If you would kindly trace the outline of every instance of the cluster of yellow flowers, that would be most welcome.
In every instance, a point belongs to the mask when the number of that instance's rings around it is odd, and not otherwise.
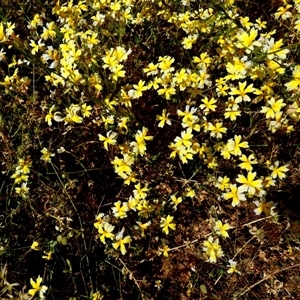
[[[45,117],[45,121],[47,122],[49,126],[52,126],[52,120],[55,120],[56,122],[60,122],[64,121],[66,123],[64,124],[82,123],[84,117],[90,117],[92,113],[92,106],[85,103],[84,102],[81,106],[77,104],[71,104],[68,108],[64,109],[66,110],[66,115],[62,119],[61,115],[62,115],[60,111],[53,112],[55,109],[55,105],[51,106],[48,113]]]
[[[219,243],[219,239],[217,238],[214,239],[212,235],[208,237],[208,239],[203,242],[203,247],[204,255],[207,259],[209,261],[213,263],[217,262],[217,258],[221,258],[224,254],[220,244]],[[228,223],[223,224],[220,220],[214,221],[213,234],[218,235],[224,238],[225,238],[229,237],[228,230],[232,228],[231,227]]]
[[[125,229],[123,228],[119,233],[115,234],[114,235],[113,231],[116,227],[114,226],[109,223],[110,219],[107,215],[106,217],[103,213],[101,213],[96,217],[96,221],[94,224],[95,227],[98,231],[100,239],[103,244],[106,244],[106,239],[110,239],[114,241],[112,245],[115,250],[120,249],[120,250],[123,256],[126,252],[126,249],[125,244],[127,244],[131,242],[131,238],[132,237],[128,236],[123,237]]]
[[[32,163],[29,157],[25,157],[27,158],[20,158],[18,161],[18,166],[17,164],[14,174],[10,177],[13,178],[16,185],[21,185],[15,187],[15,193],[24,198],[28,195],[29,191],[29,187],[27,186],[29,179],[30,170]]]
[[[144,239],[153,228],[159,228],[163,236],[172,235],[177,228],[176,215],[187,197],[193,198],[199,191],[188,184],[181,190],[173,190],[166,196],[152,197],[153,187],[143,179],[143,164],[149,160],[149,145],[156,140],[156,133],[172,130],[172,139],[163,145],[174,167],[192,162],[204,168],[209,180],[202,184],[208,186],[214,183],[221,200],[220,206],[230,199],[232,207],[237,207],[249,199],[256,215],[264,214],[268,216],[274,214],[275,204],[267,199],[269,187],[279,186],[289,170],[289,164],[280,161],[278,156],[264,157],[252,141],[261,131],[273,137],[275,133],[291,134],[300,120],[300,65],[290,62],[291,49],[287,46],[288,40],[299,39],[300,25],[300,0],[294,0],[294,5],[284,3],[273,16],[279,25],[288,22],[293,31],[289,37],[278,38],[277,30],[267,31],[267,22],[260,19],[254,21],[241,15],[233,0],[221,1],[225,13],[219,13],[216,7],[194,9],[188,0],[182,2],[180,12],[166,1],[108,0],[78,1],[66,1],[57,1],[52,11],[53,20],[44,14],[37,14],[26,24],[31,36],[25,44],[14,32],[15,24],[0,21],[0,61],[7,62],[9,73],[0,80],[0,86],[7,94],[14,92],[18,95],[25,95],[34,80],[21,75],[20,68],[31,65],[38,69],[38,64],[34,64],[33,57],[37,57],[44,71],[42,75],[51,94],[46,96],[43,119],[48,126],[66,126],[71,131],[76,125],[97,124],[96,143],[105,149],[104,159],[110,160],[111,165],[124,184],[126,198],[119,198],[112,203],[109,213],[98,213],[94,224],[101,243],[118,251],[123,255],[128,251],[135,230]],[[141,43],[147,49],[147,41],[142,41],[143,33],[136,34],[135,29],[149,23],[164,24],[168,29],[165,34],[178,42],[176,51],[151,51],[151,61],[137,56]],[[224,254],[219,239],[229,237],[230,224],[215,219],[211,235],[203,243],[204,258],[213,263]],[[31,162],[30,158],[21,158],[18,162],[14,173],[11,177],[16,185],[15,193],[23,197],[27,197]],[[160,106],[159,115],[154,116],[157,123],[150,126],[134,116],[136,108],[142,110],[150,98]],[[31,283],[33,288],[30,293],[33,297],[39,290],[41,299],[47,288],[42,286],[40,277]],[[15,56],[9,60],[4,49],[21,48],[24,54],[19,59]],[[49,164],[54,154],[44,147],[41,151],[41,160]],[[171,250],[166,240],[157,251],[166,257]],[[233,167],[237,172],[233,175],[224,175],[224,165]],[[228,273],[238,272],[235,261],[229,260]],[[139,75],[133,74],[132,63],[138,67]],[[131,227],[124,224],[133,216],[134,222]],[[56,100],[67,94],[67,101]],[[137,46],[127,40],[133,36]]]

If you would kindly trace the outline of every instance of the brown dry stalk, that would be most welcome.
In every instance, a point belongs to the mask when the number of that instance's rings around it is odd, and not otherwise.
[[[300,263],[295,265],[289,266],[287,267],[276,271],[270,274],[269,274],[264,278],[247,288],[246,290],[239,294],[236,298],[237,299],[249,291],[256,286],[269,279],[273,276],[279,273],[296,267],[300,267]]]

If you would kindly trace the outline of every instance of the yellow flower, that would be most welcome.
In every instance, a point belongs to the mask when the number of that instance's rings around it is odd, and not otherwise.
[[[229,94],[233,96],[237,95],[238,96],[236,99],[237,102],[245,101],[250,102],[251,100],[251,98],[246,94],[249,93],[253,93],[257,89],[253,88],[253,84],[251,84],[247,87],[246,88],[247,83],[246,81],[242,83],[240,81],[239,83],[239,87],[238,89],[233,87],[232,89],[231,87],[231,91]]]
[[[102,121],[104,122],[105,128],[106,129],[108,129],[108,126],[114,124],[114,116],[111,115],[107,117],[103,116],[102,117]]]
[[[43,155],[41,156],[41,160],[43,160],[43,161],[51,163],[51,157],[55,156],[55,154],[51,154],[48,149],[44,147],[41,151]]]
[[[134,163],[134,158],[126,153],[124,154],[123,155],[123,159],[117,158],[116,156],[112,162],[115,168],[115,172],[120,176],[123,178],[125,178],[132,173],[132,170],[130,166]]]
[[[123,69],[124,66],[120,64],[117,65],[111,68],[111,72],[113,73],[112,79],[115,81],[119,80],[118,79],[118,77],[124,78],[125,76],[126,71],[124,70]]]
[[[159,248],[159,255],[163,254],[164,257],[168,257],[169,256],[168,253],[170,250],[170,249],[167,245],[163,245],[163,247],[161,248]]]
[[[147,136],[148,130],[146,127],[143,127],[142,130],[138,130],[135,136],[135,138],[138,143],[146,141],[150,141],[153,140],[153,136]]]
[[[175,147],[179,148],[183,145],[188,148],[192,145],[191,139],[193,138],[192,130],[191,128],[187,128],[187,130],[181,132],[181,137],[176,137],[174,141],[175,141]]]
[[[162,72],[167,73],[172,72],[174,69],[174,67],[171,67],[172,63],[176,60],[175,59],[169,56],[165,56],[163,57],[159,57],[159,62],[158,66],[161,70]]]
[[[287,90],[288,91],[295,90],[299,87],[300,83],[300,65],[297,65],[294,70],[293,73],[293,80],[289,81],[290,82],[283,84],[286,86]]]
[[[249,21],[249,17],[241,17],[239,18],[240,20],[241,25],[247,29],[248,31],[251,27],[252,25],[253,27],[253,23]]]
[[[228,144],[226,144],[221,150],[221,154],[224,158],[225,159],[230,159],[231,155],[231,154],[228,148]]]
[[[160,121],[158,125],[158,127],[163,128],[165,124],[165,123],[169,125],[171,125],[171,120],[168,118],[169,114],[170,113],[166,113],[166,109],[165,108],[162,112],[162,115],[161,116],[159,115],[156,116],[156,120]]]
[[[275,18],[275,19],[279,19],[280,17],[284,20],[285,20],[292,17],[292,13],[287,10],[293,6],[289,4],[284,7],[283,6],[279,7],[276,13],[274,14]]]
[[[217,181],[216,186],[218,188],[222,191],[223,191],[228,188],[230,187],[230,179],[226,176],[223,177],[219,176]]]
[[[99,291],[95,293],[93,293],[92,298],[92,300],[102,300],[104,297]]]
[[[280,112],[281,108],[287,105],[282,101],[282,99],[277,100],[276,102],[273,97],[269,100],[268,101],[268,105],[269,103],[270,107],[263,106],[260,112],[266,114],[266,118],[275,118],[277,113]]]
[[[256,164],[258,163],[256,159],[255,158],[254,154],[250,154],[248,158],[247,156],[243,154],[240,158],[241,161],[243,162],[238,165],[243,169],[244,169],[248,171],[252,171],[253,167],[252,168],[252,164]]]
[[[223,198],[227,200],[232,199],[232,201],[231,205],[234,207],[240,203],[240,201],[245,201],[246,199],[244,192],[244,188],[240,186],[240,187],[237,188],[236,184],[230,184],[229,189],[230,187],[230,191],[222,194]]]
[[[190,197],[191,198],[195,197],[195,194],[196,196],[195,190],[189,187],[186,189],[186,193],[185,197]]]
[[[208,130],[211,131],[210,136],[218,138],[222,138],[222,133],[226,133],[227,132],[227,128],[225,127],[223,127],[223,123],[221,122],[217,122],[216,125],[214,125],[211,123],[208,124]]]
[[[158,94],[160,95],[164,95],[167,101],[168,100],[169,100],[171,96],[171,95],[175,95],[176,93],[176,91],[174,87],[170,86],[171,87],[163,86],[162,88],[157,90]]]
[[[177,229],[176,228],[176,224],[174,223],[172,223],[174,217],[173,217],[169,215],[165,218],[161,217],[161,222],[160,227],[161,227],[163,232],[168,235],[169,233],[169,228],[173,230]]]
[[[275,208],[275,203],[272,201],[268,202],[267,203],[265,199],[260,200],[262,201],[254,201],[257,207],[254,211],[256,215],[260,215],[262,212],[266,214],[266,216],[270,216],[271,210],[274,206]]]
[[[28,175],[22,174],[18,172],[15,173],[10,177],[15,179],[14,182],[14,183],[18,184],[22,182],[22,181],[26,181],[24,182],[28,181],[28,177],[29,179]]]
[[[210,99],[210,100],[206,97],[200,101],[204,103],[200,105],[200,108],[203,109],[204,112],[207,113],[211,110],[211,111],[215,111],[217,106],[217,105],[214,104],[218,101],[213,98]]]
[[[239,148],[248,148],[248,142],[244,141],[245,142],[239,142],[241,141],[241,137],[240,135],[236,135],[235,134],[234,139],[230,139],[227,144],[228,150],[230,153],[231,154],[237,156],[237,155],[240,156],[242,155],[241,149]]]
[[[41,257],[47,260],[51,260],[52,258],[52,256],[53,252],[51,251],[47,252],[44,252],[45,255]]]
[[[145,233],[144,231],[151,225],[151,221],[149,221],[145,223],[144,223],[137,221],[138,226],[135,226],[136,229],[140,229],[141,231],[141,237],[145,237]]]
[[[94,227],[97,229],[99,229],[99,227],[100,227],[105,223],[109,222],[110,218],[103,213],[99,213],[96,217],[95,220],[97,221],[94,223]]]
[[[238,41],[240,41],[235,45],[239,48],[247,48],[246,52],[250,54],[250,50],[253,50],[253,46],[261,46],[261,43],[255,40],[258,34],[258,30],[252,28],[249,33],[243,30],[241,30],[239,34],[237,36]]]
[[[139,200],[140,199],[145,199],[147,196],[147,191],[149,191],[149,190],[146,186],[142,188],[140,184],[141,183],[139,183],[135,185],[135,190],[133,191],[135,198]]]
[[[123,228],[116,236],[116,242],[112,244],[113,247],[116,251],[119,247],[122,254],[123,256],[126,252],[125,244],[127,244],[131,242],[131,237],[129,236],[127,236],[123,238],[123,234],[125,229]]]
[[[49,40],[47,39],[52,38],[56,36],[55,26],[56,28],[55,22],[50,22],[52,23],[46,23],[47,27],[43,27],[43,33],[41,34],[41,38],[45,40]]]
[[[29,295],[33,296],[38,292],[41,299],[44,299],[44,294],[48,288],[45,285],[41,286],[42,279],[39,275],[36,281],[36,283],[31,277],[30,282],[30,283],[32,287],[33,288],[28,291]]]
[[[143,72],[147,74],[147,76],[152,75],[156,75],[158,72],[158,66],[157,64],[153,64],[152,61],[148,66],[148,67],[143,69]]]
[[[110,131],[109,130],[106,134],[106,137],[100,134],[98,134],[99,140],[103,142],[104,143],[104,147],[108,152],[108,145],[115,145],[117,142],[116,137],[117,139],[117,133]]]
[[[53,105],[49,110],[48,114],[45,117],[45,122],[47,122],[49,126],[52,126],[52,119],[53,119],[57,122],[61,122],[62,120],[62,118],[60,116],[60,112],[57,112],[53,113],[54,108],[55,110],[55,105]]]
[[[199,34],[194,34],[183,38],[183,40],[181,44],[182,44],[184,49],[192,49],[193,44],[197,41],[198,35]]]
[[[15,190],[16,194],[17,194],[25,198],[27,195],[29,191],[29,187],[27,187],[27,183],[25,182],[23,182],[21,186],[22,187],[16,187]]]
[[[273,164],[275,165],[270,166],[269,169],[273,171],[272,172],[271,177],[274,179],[278,177],[280,179],[282,179],[286,177],[286,175],[285,173],[289,170],[286,165],[284,165],[280,167],[279,166],[279,161],[277,161]]]
[[[231,227],[228,223],[227,225],[227,223],[223,224],[222,223],[219,219],[215,224],[214,229],[216,232],[216,234],[223,236],[225,238],[229,237],[229,235],[227,231],[232,228]]]
[[[123,117],[121,118],[120,119],[117,125],[118,125],[118,130],[121,131],[123,130],[121,129],[125,129],[126,133],[128,130],[127,121],[128,123],[129,119],[128,117]]]
[[[224,117],[226,118],[230,118],[231,121],[235,121],[237,116],[241,116],[241,111],[239,110],[239,106],[237,105],[232,106],[234,107],[226,108],[225,110]]]
[[[64,117],[65,124],[71,123],[82,123],[82,117],[81,117],[77,114],[80,110],[81,109],[79,105],[77,104],[71,104],[70,107],[65,109],[67,114],[66,115],[65,119]]]
[[[232,274],[232,273],[236,273],[240,274],[241,273],[237,270],[236,266],[237,264],[238,263],[232,260],[227,261],[229,262],[229,265],[226,266],[230,269],[227,270],[227,273]]]
[[[141,80],[140,79],[137,85],[133,85],[133,89],[128,92],[129,96],[130,96],[134,99],[136,99],[140,98],[143,94],[144,91],[148,90],[148,86],[146,84],[145,86],[145,81]]]
[[[200,68],[208,66],[210,63],[211,65],[212,59],[208,56],[207,52],[205,52],[200,54],[200,57],[194,56],[193,57],[193,61],[191,62],[196,63],[197,63],[197,67]]]
[[[127,203],[125,201],[122,205],[121,201],[118,201],[114,203],[114,207],[112,209],[113,213],[116,218],[120,218],[121,219],[127,217],[127,213],[128,209]]]
[[[91,114],[92,106],[88,105],[85,103],[81,106],[81,113],[83,117],[89,117]]]
[[[35,55],[41,48],[45,46],[45,44],[41,42],[41,40],[38,41],[38,44],[36,44],[34,40],[30,40],[32,41],[28,44],[32,47],[31,54]]]
[[[106,222],[104,223],[98,227],[98,231],[100,235],[100,238],[101,242],[105,244],[105,238],[109,238],[109,239],[113,240],[114,236],[115,235],[111,232],[113,231],[115,227],[112,225]]]
[[[181,203],[182,201],[182,197],[178,197],[178,199],[175,195],[171,195],[171,203],[173,204],[173,208],[176,210],[177,209],[177,205]]]
[[[215,263],[218,257],[222,257],[223,256],[223,252],[221,247],[219,244],[219,240],[217,239],[213,240],[213,238],[211,235],[207,240],[203,242],[203,248],[202,248],[205,253],[205,254],[210,262]]]
[[[34,241],[31,246],[30,248],[33,250],[34,250],[38,251],[39,249],[39,243],[36,241]]]
[[[4,26],[2,22],[0,24],[0,43],[5,41],[6,39],[5,33],[4,30]]]
[[[261,190],[262,188],[262,180],[260,179],[254,180],[256,176],[256,172],[253,172],[249,171],[246,178],[244,175],[239,174],[237,179],[235,180],[238,182],[242,184],[242,190],[243,192],[247,192],[250,194],[254,195],[256,190]]]
[[[180,84],[185,82],[188,76],[187,71],[187,69],[183,68],[178,72],[178,70],[174,75],[172,79],[172,82],[175,84]]]

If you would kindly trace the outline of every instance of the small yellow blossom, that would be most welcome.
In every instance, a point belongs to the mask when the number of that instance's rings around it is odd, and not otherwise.
[[[216,232],[216,234],[220,235],[225,238],[229,237],[229,235],[227,231],[232,228],[231,227],[230,225],[226,223],[224,225],[219,219],[215,224],[214,229]]]
[[[281,99],[277,100],[276,102],[273,97],[269,100],[268,101],[269,107],[265,106],[263,106],[260,112],[266,114],[266,118],[275,118],[277,113],[280,112],[281,108],[282,108],[287,105],[286,104],[282,102],[284,101]]]
[[[104,146],[104,147],[108,152],[108,145],[115,145],[117,142],[116,137],[117,139],[117,133],[110,131],[109,130],[106,134],[106,137],[101,134],[98,134],[99,138],[99,140],[103,142]]]
[[[252,171],[253,167],[252,168],[252,164],[256,164],[258,163],[254,155],[255,154],[250,154],[248,158],[247,156],[243,154],[240,158],[241,161],[243,162],[238,165],[243,169],[244,169],[248,171]]]
[[[230,186],[230,178],[229,178],[226,176],[223,177],[219,176],[217,181],[216,183],[216,187],[220,189],[221,191],[225,191],[224,190],[229,188]]]
[[[88,105],[85,103],[81,106],[81,113],[83,117],[89,117],[91,114],[92,106]]]
[[[245,201],[246,199],[244,192],[244,188],[240,186],[241,187],[237,187],[236,184],[230,184],[229,188],[230,190],[231,191],[222,194],[223,198],[227,200],[232,199],[232,201],[231,205],[234,207],[238,205],[239,205],[240,201]]]
[[[161,227],[163,232],[168,235],[169,233],[169,228],[173,230],[177,229],[176,228],[176,224],[172,222],[174,218],[175,217],[173,217],[169,215],[165,218],[163,217],[161,218],[160,227]]]
[[[129,236],[125,236],[123,239],[123,234],[125,229],[123,228],[116,236],[116,243],[115,241],[112,245],[115,250],[117,250],[119,247],[122,254],[123,255],[125,255],[126,251],[125,244],[127,244],[131,242],[131,237]]]
[[[174,71],[174,67],[171,67],[172,63],[176,60],[175,59],[169,56],[165,56],[163,57],[159,57],[159,61],[158,66],[161,70],[162,72],[167,73]]]
[[[43,253],[46,254],[41,257],[47,260],[51,260],[52,258],[53,251],[48,251],[50,252],[45,252]]]
[[[50,153],[48,149],[44,147],[41,151],[43,155],[41,156],[41,160],[42,160],[46,162],[51,163],[51,157],[55,156],[55,154]]]
[[[114,215],[116,218],[120,218],[121,219],[126,217],[127,215],[128,209],[128,205],[124,202],[122,205],[121,201],[118,201],[114,203],[114,208],[113,206],[112,211]]]
[[[145,230],[151,225],[151,221],[149,221],[145,223],[144,223],[137,221],[138,226],[134,227],[141,230],[141,237],[145,237]]]
[[[227,128],[225,127],[223,127],[223,123],[222,122],[218,122],[214,125],[211,123],[208,124],[208,130],[211,131],[210,134],[210,136],[218,138],[222,138],[222,134],[227,132]]]
[[[53,113],[54,108],[55,110],[55,105],[53,105],[49,110],[48,114],[45,117],[45,122],[47,122],[49,126],[52,126],[52,119],[53,119],[57,122],[61,122],[62,120],[61,116],[60,118],[60,113],[58,112]]]
[[[95,292],[97,293],[93,293],[92,298],[92,300],[102,300],[104,297],[105,296],[101,294],[100,291]]]
[[[112,225],[106,222],[104,223],[98,227],[98,230],[100,237],[101,242],[105,244],[106,243],[105,239],[108,238],[112,240],[113,240],[114,236],[115,235],[111,232],[113,231],[115,227]]]
[[[267,215],[265,216],[270,216],[271,210],[274,206],[275,208],[275,203],[272,201],[268,202],[267,203],[265,199],[261,199],[261,201],[254,201],[257,207],[254,211],[256,215],[261,215],[259,214],[264,213]]]
[[[255,90],[257,89],[253,88],[253,84],[250,84],[250,85],[246,87],[247,83],[246,81],[242,83],[240,81],[239,83],[239,87],[238,89],[234,87],[232,89],[231,87],[231,92],[228,93],[233,96],[238,96],[236,99],[237,103],[244,101],[249,102],[251,101],[251,98],[246,94],[255,92]]]
[[[33,250],[34,250],[38,251],[40,248],[39,243],[36,241],[34,241],[31,246],[30,248]]]
[[[289,170],[286,165],[280,166],[279,168],[279,161],[276,161],[273,166],[272,164],[269,168],[272,172],[271,177],[274,179],[278,177],[280,179],[282,179],[286,177],[286,175],[285,173]]]
[[[0,22],[0,43],[5,41],[6,39],[5,33],[4,30],[4,26],[2,22]]]
[[[177,209],[177,205],[181,203],[182,201],[182,197],[176,197],[176,195],[172,195],[170,196],[171,200],[170,200],[172,204],[174,209],[176,210]]]
[[[34,281],[31,277],[30,282],[30,283],[32,287],[28,292],[32,297],[37,293],[39,293],[39,297],[42,299],[44,299],[44,293],[46,292],[48,288],[47,287],[43,285],[41,287],[42,277],[39,275],[36,281]]]
[[[174,87],[172,86],[164,86],[157,90],[157,92],[159,95],[164,95],[164,96],[166,100],[170,100],[171,96],[176,94],[176,91]]]
[[[230,139],[227,144],[229,153],[236,156],[241,156],[242,154],[240,147],[241,148],[247,148],[249,147],[248,142],[244,141],[245,142],[241,142],[241,137],[240,135],[236,135],[235,134],[234,139]]]
[[[229,265],[226,266],[230,269],[227,270],[227,273],[232,274],[232,273],[236,273],[240,274],[241,273],[237,270],[236,266],[237,264],[238,263],[232,260],[227,261],[229,262]]]
[[[158,115],[156,116],[156,120],[160,121],[158,125],[158,127],[163,128],[165,124],[165,123],[169,125],[171,125],[171,120],[168,118],[169,114],[170,113],[166,113],[166,109],[165,108],[162,112],[162,115]]]
[[[219,244],[219,240],[217,239],[214,240],[212,236],[210,236],[207,240],[203,242],[203,248],[202,248],[209,262],[214,263],[216,263],[217,259],[218,258],[223,256],[223,252],[221,247]]]
[[[217,106],[217,105],[214,104],[218,101],[213,98],[210,99],[210,100],[206,97],[200,101],[204,103],[200,105],[200,108],[205,112],[203,113],[208,113],[210,111],[215,111]]]
[[[243,192],[247,192],[250,194],[254,195],[256,191],[257,190],[261,190],[262,188],[262,180],[260,179],[254,180],[256,176],[256,172],[253,172],[249,171],[246,178],[244,175],[239,174],[237,179],[236,180],[237,182],[242,184],[242,190]]]
[[[163,247],[161,248],[159,248],[159,255],[162,254],[163,254],[164,257],[168,257],[169,256],[168,251],[169,253],[170,249],[167,245],[163,245]]]

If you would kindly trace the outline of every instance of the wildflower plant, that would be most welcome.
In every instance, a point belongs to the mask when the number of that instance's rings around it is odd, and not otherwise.
[[[241,2],[232,0],[216,1],[139,1],[133,0],[111,1],[35,1],[31,3],[17,0],[14,6],[5,0],[0,16],[0,117],[1,176],[0,255],[11,269],[13,280],[26,283],[28,289],[11,287],[3,273],[0,282],[0,295],[7,298],[35,297],[59,299],[77,297],[92,299],[143,298],[160,298],[161,294],[152,288],[158,281],[163,294],[195,298],[199,297],[237,298],[241,296],[259,298],[298,297],[291,287],[296,277],[291,275],[279,297],[274,289],[266,290],[263,284],[272,284],[279,272],[271,269],[277,256],[285,265],[280,272],[294,269],[300,259],[298,239],[292,229],[294,214],[286,215],[291,197],[279,196],[297,186],[300,177],[299,168],[300,74],[299,57],[300,5],[298,0],[263,4],[262,14],[252,1]],[[40,275],[35,281],[30,265],[42,260],[41,268],[47,286],[43,285]],[[172,277],[179,285],[162,286]],[[255,269],[271,275],[261,278]],[[151,274],[143,267],[143,263],[151,265]],[[285,250],[293,247],[293,257]],[[271,12],[267,19],[263,11]]]

